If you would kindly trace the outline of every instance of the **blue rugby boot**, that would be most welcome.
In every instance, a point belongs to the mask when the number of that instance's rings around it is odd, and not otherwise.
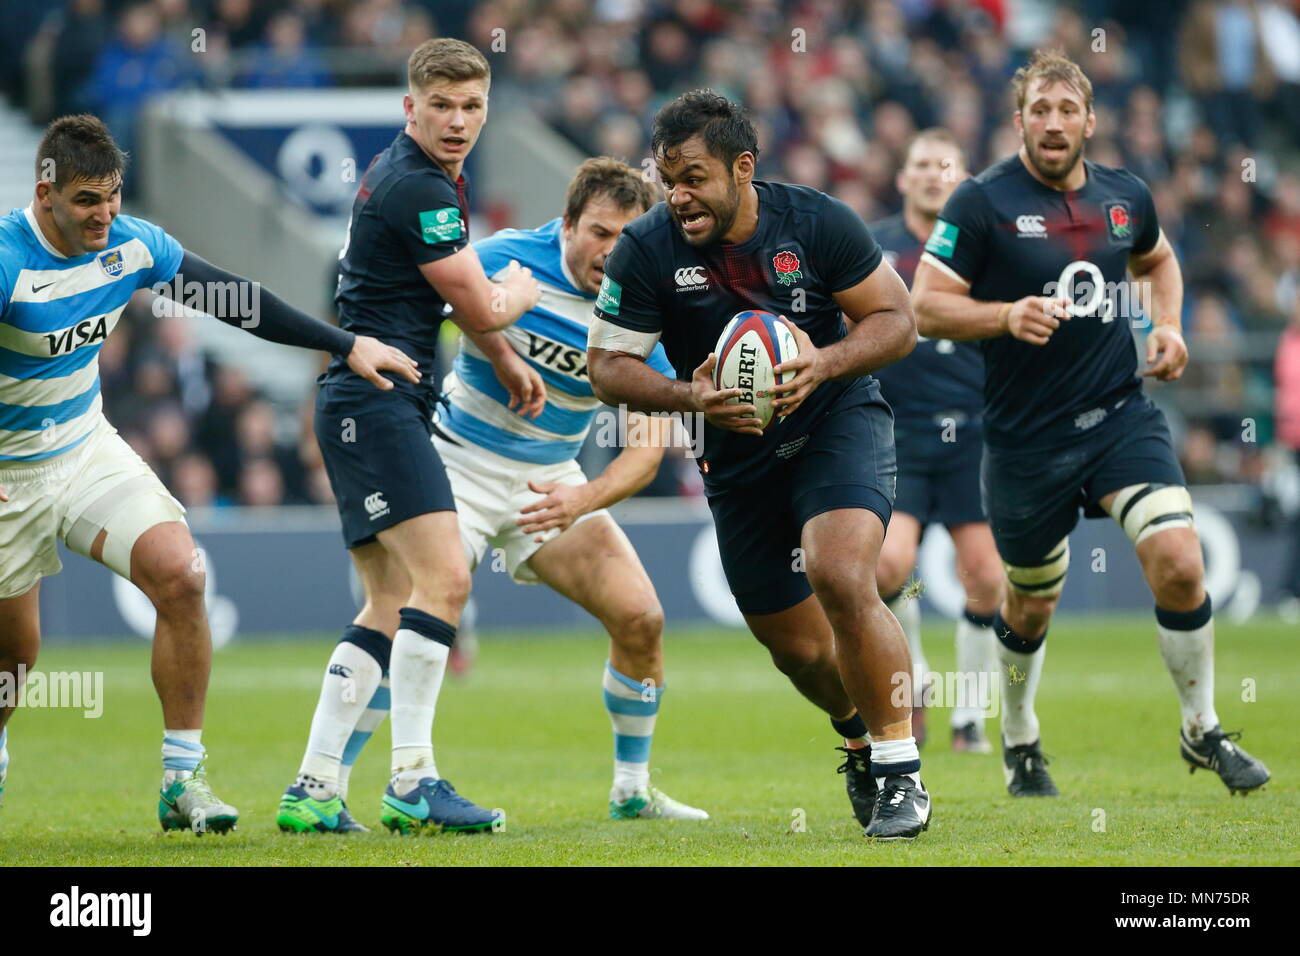
[[[382,799],[380,822],[390,830],[404,835],[418,833],[424,830],[458,833],[491,832],[499,819],[504,819],[499,813],[481,808],[457,793],[448,780],[425,777],[416,788],[399,796],[390,782]]]

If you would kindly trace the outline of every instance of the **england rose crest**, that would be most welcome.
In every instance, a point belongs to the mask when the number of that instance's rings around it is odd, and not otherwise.
[[[772,262],[777,274],[778,282],[785,286],[790,286],[802,278],[799,259],[793,252],[783,251],[774,256]]]
[[[1130,231],[1130,222],[1127,210],[1123,205],[1116,204],[1109,207],[1108,212],[1110,233],[1117,239],[1127,238]]]

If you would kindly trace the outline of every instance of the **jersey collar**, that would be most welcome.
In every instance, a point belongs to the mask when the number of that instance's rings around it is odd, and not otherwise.
[[[582,292],[570,271],[567,265],[567,261],[565,253],[566,245],[564,238],[562,225],[557,231],[560,253],[560,266],[563,277],[569,285],[573,292],[585,298],[592,298]]]
[[[24,212],[29,227],[42,247],[51,255],[60,259],[68,259],[69,257],[62,253],[53,246],[43,232],[34,212],[33,205],[29,203]]]

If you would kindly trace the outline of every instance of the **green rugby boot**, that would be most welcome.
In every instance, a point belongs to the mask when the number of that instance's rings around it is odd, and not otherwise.
[[[627,790],[615,788],[611,791],[609,810],[611,819],[665,819],[704,820],[710,818],[706,811],[692,807],[671,798],[655,787]]]
[[[344,834],[369,832],[367,828],[353,818],[341,796],[313,777],[300,775],[293,785],[287,788],[280,802],[277,817],[277,825],[281,831],[295,833],[315,832]]]
[[[168,782],[166,776],[161,787],[157,814],[163,831],[190,830],[199,836],[209,832],[223,834],[235,828],[238,818],[238,811],[215,796],[210,788],[202,764],[193,772],[180,771]]]

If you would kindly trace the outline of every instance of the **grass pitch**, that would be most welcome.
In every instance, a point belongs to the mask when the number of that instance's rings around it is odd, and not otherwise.
[[[1190,775],[1177,753],[1178,708],[1149,617],[1062,619],[1053,628],[1038,702],[1046,749],[1061,799],[1013,801],[1004,790],[999,757],[950,753],[946,710],[932,710],[923,774],[934,800],[933,826],[916,843],[868,845],[851,815],[833,747],[839,744],[824,717],[795,693],[753,639],[739,631],[670,629],[667,638],[668,683],[652,755],[653,781],[676,798],[707,809],[713,818],[703,824],[608,820],[607,803],[612,743],[599,691],[605,641],[596,630],[574,635],[487,635],[474,673],[444,686],[435,727],[438,767],[469,799],[507,812],[505,830],[488,836],[397,838],[378,828],[379,797],[386,782],[388,733],[381,728],[354,772],[350,803],[355,815],[375,832],[350,838],[281,835],[273,823],[279,796],[297,770],[330,641],[247,641],[220,651],[215,661],[205,737],[213,789],[241,810],[239,829],[229,836],[162,835],[156,821],[161,726],[145,644],[47,646],[38,670],[104,671],[104,716],[86,720],[78,710],[19,710],[10,724],[11,767],[0,822],[0,858],[6,865],[145,866],[358,865],[1297,865],[1300,848],[1300,657],[1295,629],[1268,618],[1241,627],[1218,622],[1218,708],[1225,728],[1246,730],[1242,744],[1268,764],[1274,777],[1264,792],[1237,799],[1209,772]],[[931,617],[924,636],[932,670],[952,668],[952,627]]]

